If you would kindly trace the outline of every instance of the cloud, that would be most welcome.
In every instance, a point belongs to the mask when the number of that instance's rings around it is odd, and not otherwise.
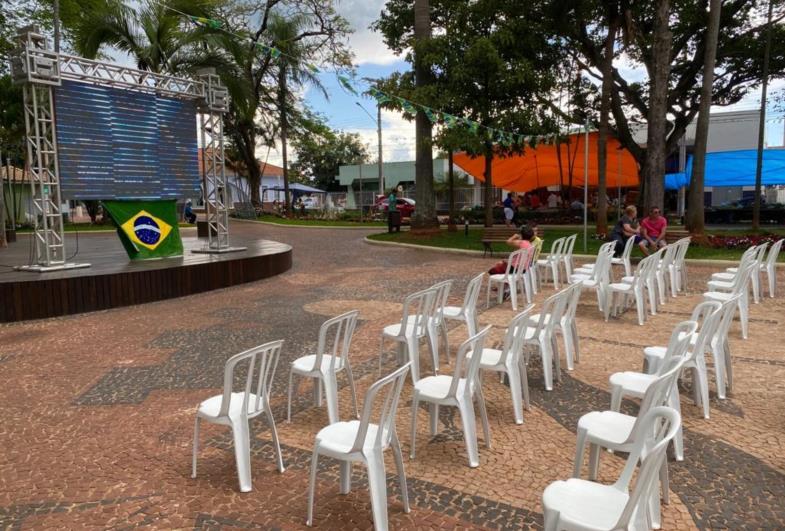
[[[355,63],[360,64],[376,64],[385,65],[393,63],[400,59],[385,45],[381,34],[370,29],[369,26],[378,19],[386,0],[344,0],[337,4],[337,12],[347,19],[354,32],[349,38],[349,45],[355,55]]]

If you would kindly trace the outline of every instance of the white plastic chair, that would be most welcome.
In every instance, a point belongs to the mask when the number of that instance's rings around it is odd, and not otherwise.
[[[568,236],[565,242],[564,249],[563,253],[561,257],[563,266],[565,270],[565,278],[569,279],[573,272],[573,252],[575,243],[577,239],[578,233]]]
[[[581,283],[573,283],[564,288],[569,293],[565,296],[567,300],[560,321],[555,325],[554,330],[562,335],[565,348],[565,357],[568,371],[574,370],[574,363],[579,362],[580,354],[580,344],[577,326],[576,313],[580,298],[582,288]],[[527,323],[531,327],[536,327],[540,319],[540,314],[538,313],[529,316]],[[545,318],[547,323],[550,314],[546,314]]]
[[[352,339],[356,326],[359,311],[354,310],[325,321],[320,328],[319,333],[316,354],[303,356],[291,362],[288,382],[287,421],[291,423],[291,407],[294,375],[314,379],[314,400],[317,405],[321,407],[322,387],[326,398],[329,422],[339,422],[337,373],[346,370],[355,416],[358,416],[355,385],[351,368],[348,357]]]
[[[468,282],[462,307],[452,306],[444,306],[442,312],[445,320],[453,320],[465,322],[470,336],[475,334],[478,326],[477,321],[477,303],[482,284],[485,274],[481,273]]]
[[[562,237],[553,241],[548,256],[542,259],[537,259],[536,264],[538,271],[538,278],[544,282],[548,280],[549,273],[555,289],[559,289],[560,265],[567,237]]]
[[[575,269],[572,276],[582,275],[589,277],[593,274],[597,261],[589,263],[583,264],[579,267]],[[610,253],[612,259],[612,256],[615,251],[615,242],[606,242],[601,245],[597,253],[597,260],[599,260],[601,256]]]
[[[510,253],[508,257],[506,271],[502,274],[493,274],[489,275],[486,293],[486,307],[490,307],[490,293],[492,288],[496,286],[498,290],[498,299],[497,301],[500,305],[503,301],[503,294],[506,287],[509,287],[512,306],[513,310],[517,310],[517,306],[518,288],[521,284],[520,278],[528,262],[528,249],[520,249]]]
[[[737,298],[743,339],[748,339],[748,333],[749,295],[748,296],[750,278],[754,269],[758,267],[754,259],[746,262],[745,266],[737,272],[732,282],[719,284],[720,281],[708,281],[710,291],[703,293],[703,299],[724,302],[736,295],[742,295]],[[715,290],[711,288],[720,288]]]
[[[541,281],[536,263],[540,260],[543,244],[543,240],[539,239],[533,246],[534,248],[533,253],[529,254],[529,259],[527,267],[523,274],[529,277],[528,278],[531,290],[531,294],[537,294],[541,285]],[[531,304],[531,299],[527,298],[527,303]]]
[[[651,279],[659,261],[659,256],[655,254],[642,259],[639,263],[632,278],[627,281],[608,284],[606,295],[604,299],[604,320],[608,321],[612,308],[614,315],[617,315],[620,309],[627,306],[628,297],[633,297],[635,301],[639,325],[643,325],[646,317],[645,304],[645,290],[647,283],[651,284]],[[654,308],[656,303],[651,299],[651,307]]]
[[[542,361],[544,385],[547,391],[551,391],[553,387],[553,372],[555,364],[556,379],[561,382],[561,372],[560,359],[555,330],[564,315],[565,309],[573,292],[574,286],[568,286],[548,298],[542,303],[537,323],[533,326],[528,321],[523,341],[524,346],[532,345],[536,347]],[[525,363],[529,363],[532,353],[526,352]]]
[[[630,237],[626,242],[620,257],[614,257],[610,260],[612,265],[622,265],[624,269],[624,276],[631,276],[632,274],[631,256],[635,243],[635,237]]]
[[[525,266],[521,269],[518,277],[520,290],[525,296],[527,304],[531,304],[534,297],[538,292],[537,287],[538,278],[536,272],[536,258],[539,253],[539,246],[534,246],[524,250],[523,258],[525,261]],[[515,310],[518,308],[512,308]]]
[[[757,246],[751,247],[745,251],[740,262],[739,267],[728,268],[723,272],[713,273],[709,285],[710,289],[722,291],[728,291],[730,285],[740,269],[749,263],[754,261],[757,266],[752,272],[750,277],[755,304],[760,302],[760,270],[762,269],[766,250],[768,244],[764,243]]]
[[[446,322],[444,316],[444,309],[447,304],[451,289],[453,280],[445,280],[433,285],[429,288],[435,292],[434,297],[434,302],[431,309],[431,314],[427,321],[426,331],[429,342],[429,349],[431,353],[433,366],[435,373],[439,371],[440,338],[443,342],[448,364],[449,362],[449,346]],[[415,322],[416,318],[410,315],[410,321]]]
[[[470,467],[479,467],[479,458],[477,444],[476,424],[473,401],[475,395],[478,400],[486,446],[490,448],[490,432],[481,383],[479,379],[479,368],[482,355],[476,355],[470,358],[466,355],[470,352],[482,353],[485,339],[492,326],[487,326],[463,343],[458,350],[453,376],[444,375],[430,376],[417,381],[414,386],[412,401],[411,441],[410,458],[414,460],[416,437],[417,415],[420,401],[428,403],[430,411],[430,429],[432,437],[438,433],[438,412],[439,406],[457,407],[461,416]]]
[[[726,390],[732,390],[733,378],[732,356],[728,340],[729,329],[735,315],[738,302],[741,295],[735,295],[723,303],[721,308],[722,316],[716,333],[710,345],[714,361],[715,374],[715,378],[717,389],[717,395],[719,399],[726,399]]]
[[[522,401],[522,390],[523,392],[523,402],[527,410],[530,408],[528,381],[526,365],[521,358],[523,340],[526,330],[526,323],[534,305],[529,305],[524,311],[516,315],[511,321],[506,331],[502,349],[484,348],[481,353],[480,371],[491,371],[507,375],[509,382],[516,424],[523,424]],[[469,351],[466,356],[470,358],[474,356],[474,351]]]
[[[366,392],[361,419],[344,422],[332,423],[317,433],[311,461],[306,525],[313,526],[313,509],[319,456],[323,455],[340,461],[340,494],[348,494],[351,489],[352,464],[357,461],[366,464],[374,525],[375,530],[384,531],[388,529],[386,474],[383,453],[387,448],[392,447],[405,513],[410,512],[405,474],[401,450],[395,427],[395,419],[401,391],[411,363],[407,364],[374,383]],[[381,408],[377,402],[377,396],[381,402]]]
[[[428,321],[432,314],[435,302],[436,292],[430,288],[412,294],[406,297],[403,304],[403,312],[401,322],[396,324],[385,326],[382,333],[380,343],[379,372],[381,376],[385,339],[390,339],[396,342],[399,365],[411,361],[411,374],[413,383],[420,379],[419,362],[419,341],[428,334]]]
[[[582,288],[594,290],[597,294],[598,302],[598,307],[602,311],[605,305],[606,288],[610,281],[610,262],[613,252],[612,241],[610,246],[602,246],[594,266],[589,274],[583,273],[575,273],[570,276],[570,283],[581,282]]]
[[[675,298],[676,296],[676,286],[673,281],[672,272],[672,266],[679,247],[674,244],[670,244],[665,247],[657,266],[656,273],[657,286],[660,300],[660,304],[665,305],[668,292],[670,289],[670,295]]]
[[[647,387],[637,416],[628,415],[614,411],[593,411],[582,416],[578,421],[578,434],[575,449],[575,464],[573,470],[573,477],[580,477],[584,453],[587,443],[589,446],[589,480],[596,480],[600,461],[600,448],[606,448],[615,452],[629,452],[634,446],[639,437],[648,435],[641,432],[642,420],[651,409],[672,403],[671,395],[677,393],[676,382],[684,362],[684,357],[676,355],[667,359],[663,364],[663,370]],[[690,338],[686,336],[679,341],[683,344],[689,342]],[[665,484],[662,490],[667,491]]]
[[[768,255],[765,262],[761,267],[762,270],[766,272],[768,283],[769,296],[773,298],[775,297],[776,287],[776,283],[777,259],[785,240],[781,238],[774,243],[770,248]]]
[[[666,361],[672,357],[681,357],[684,361],[684,368],[690,363],[693,369],[697,364],[691,363],[692,357],[688,352],[689,345],[696,337],[697,321],[691,320],[678,323],[673,331],[667,348],[662,350],[662,356],[653,360],[644,373],[631,371],[619,372],[612,374],[609,379],[611,394],[611,411],[619,412],[622,400],[625,396],[643,398],[650,385],[663,373],[667,365]],[[681,433],[676,436],[675,445],[675,454],[678,461],[684,460],[683,437]],[[675,389],[670,396],[668,405],[681,413],[678,389]],[[683,342],[685,338],[689,339],[688,343]],[[646,356],[647,361],[651,359]]]
[[[200,420],[227,426],[232,429],[235,455],[240,488],[240,492],[250,492],[252,488],[250,448],[250,429],[249,420],[265,413],[267,418],[276,452],[278,469],[282,474],[284,467],[277,432],[269,401],[269,395],[283,340],[277,340],[258,346],[235,355],[228,359],[225,365],[223,383],[223,392],[204,401],[198,406],[194,431],[192,465],[192,478],[196,478]],[[235,369],[242,364],[247,366],[244,386],[242,391],[234,393]]]
[[[655,407],[644,415],[640,422],[640,436],[632,445],[624,468],[618,480],[612,486],[575,478],[551,483],[543,492],[544,526],[545,531],[571,530],[584,531],[648,530],[659,524],[659,492],[657,480],[665,465],[667,447],[681,426],[681,419],[679,413],[668,407]],[[634,488],[630,494],[630,486],[637,467],[638,471]]]

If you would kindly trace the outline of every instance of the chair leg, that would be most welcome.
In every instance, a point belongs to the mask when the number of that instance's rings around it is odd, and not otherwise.
[[[542,341],[538,343],[542,362],[544,382],[546,391],[552,391],[553,387],[552,363],[552,355],[550,349],[549,341]]]
[[[611,385],[611,399],[610,410],[612,411],[619,412],[623,396],[623,387],[616,385]]]
[[[574,362],[579,364],[580,360],[580,340],[577,329],[576,321],[573,317],[570,324],[571,334],[571,340],[573,347]]]
[[[578,428],[577,435],[575,455],[573,475],[574,478],[579,478],[582,466],[583,458],[588,438],[588,431],[584,429]]]
[[[446,362],[449,366],[450,363],[450,355],[448,333],[447,325],[446,320],[442,319],[439,329],[441,334],[441,338],[443,342]]]
[[[315,493],[318,458],[318,442],[314,448],[311,461],[309,480],[308,498],[307,517],[306,525],[310,527],[313,525],[313,517],[314,509],[313,511]]]
[[[337,391],[337,382],[335,372],[331,372],[330,374],[323,374],[317,380],[324,389],[325,398],[327,403],[328,418],[330,424],[339,422],[339,411]]]
[[[740,316],[741,325],[742,331],[742,336],[744,340],[748,339],[748,303],[748,296],[745,292],[739,300],[738,305]]]
[[[642,326],[644,325],[645,317],[645,307],[644,294],[641,288],[641,291],[635,293],[636,306],[638,318],[639,325]]]
[[[351,395],[353,409],[355,414],[355,418],[360,419],[359,414],[357,402],[356,389],[354,381],[352,369],[347,360],[346,364],[347,378],[349,384]]]
[[[550,338],[551,353],[553,357],[556,381],[561,383],[562,379],[561,370],[561,362],[560,353],[558,348],[558,344],[556,336],[552,334]]]
[[[693,385],[697,386],[703,409],[703,413],[705,420],[710,418],[709,392],[708,385],[708,377],[706,364],[702,354],[701,353],[696,361],[697,366],[693,372]]]
[[[490,430],[486,406],[482,388],[481,380],[477,386],[476,391],[480,412],[486,448],[491,448],[491,441]]]
[[[720,344],[712,344],[711,349],[715,370],[715,376],[717,392],[717,395],[720,400],[726,399],[725,365],[724,353]]]
[[[419,342],[416,336],[407,337],[406,347],[408,351],[408,356],[411,363],[411,376],[414,385],[420,379],[419,362]]]
[[[437,331],[430,321],[427,326],[427,331],[426,335],[428,344],[429,351],[431,355],[434,374],[438,374],[439,366],[439,337]]]
[[[314,404],[318,407],[322,407],[322,397],[323,393],[322,386],[322,380],[319,378],[315,378],[312,391],[313,393],[313,400]]]
[[[291,404],[292,400],[293,380],[294,375],[292,370],[290,369],[288,384],[287,401],[287,423],[291,423]]]
[[[599,444],[590,443],[589,448],[589,480],[596,481],[597,478],[600,460],[601,448]]]
[[[272,413],[272,409],[269,403],[269,399],[265,398],[265,411],[268,421],[271,433],[272,440],[275,448],[278,468],[279,472],[283,473],[285,469],[284,465],[276,425]]]
[[[413,394],[412,401],[411,428],[410,459],[415,459],[416,434],[419,399],[416,390]]]
[[[507,369],[515,419],[515,424],[523,424],[521,389],[521,380],[518,363],[508,360],[506,368]]]
[[[515,282],[510,282],[509,284],[511,301],[512,305],[512,309],[516,312],[518,307],[517,304],[517,295],[518,287]]]
[[[240,420],[242,421],[232,423],[233,438],[238,477],[241,492],[250,492],[252,489],[252,485],[250,461],[250,442],[249,429],[247,420]]]
[[[473,405],[471,401],[467,402],[460,398],[458,407],[461,415],[465,442],[469,460],[469,467],[474,468],[479,467],[479,460],[477,440],[475,415]]]
[[[609,321],[610,312],[612,303],[614,299],[614,292],[611,292],[606,295],[602,309],[605,322]]]
[[[673,441],[675,457],[677,461],[684,461],[684,451],[683,428],[680,426]],[[677,385],[672,391],[669,396],[668,402],[670,407],[671,407],[681,414],[680,401]]]
[[[381,336],[380,345],[379,357],[378,366],[378,376],[381,377],[382,375],[383,356],[384,354],[384,335]]]
[[[192,465],[192,478],[197,478],[197,462],[199,441],[200,421],[200,417],[196,415],[194,430],[193,444]]]
[[[516,363],[519,373],[520,383],[523,393],[523,400],[526,410],[531,410],[530,397],[528,383],[528,373],[526,364],[522,355],[517,364]]]
[[[410,508],[408,494],[407,484],[401,449],[400,443],[398,439],[397,434],[393,431],[391,442],[400,488],[402,501],[403,503],[405,513],[410,513]]]
[[[727,387],[727,391],[730,392],[733,390],[733,369],[732,358],[730,349],[728,341],[726,339],[723,344],[724,360],[725,358],[724,366],[724,370],[726,383]]]
[[[429,420],[430,434],[432,437],[438,435],[439,413],[439,408],[438,404],[434,403],[429,403]]]
[[[351,492],[352,461],[341,461],[339,467],[339,479],[340,485],[339,490],[340,494],[345,495]]]
[[[366,461],[368,477],[368,482],[370,494],[374,524],[374,529],[378,531],[388,531],[387,493],[386,478],[383,455],[380,452],[372,452],[366,455]]]
[[[490,307],[490,297],[491,287],[492,281],[489,279],[486,290],[486,309]]]
[[[767,269],[767,274],[769,289],[769,295],[772,299],[775,297],[776,285],[776,269],[772,268]]]

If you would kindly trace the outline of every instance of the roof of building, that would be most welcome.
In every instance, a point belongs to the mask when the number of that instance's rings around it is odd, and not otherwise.
[[[257,161],[261,171],[262,177],[283,177],[283,168],[269,163],[264,163]],[[243,165],[235,162],[226,158],[226,164],[227,168],[236,173],[241,173]],[[200,170],[202,166],[202,159],[205,148],[200,148],[198,152],[198,162],[199,160]],[[209,153],[209,148],[207,150]]]

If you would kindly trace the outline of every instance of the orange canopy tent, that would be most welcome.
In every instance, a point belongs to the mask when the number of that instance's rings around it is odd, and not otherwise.
[[[572,174],[572,186],[578,188],[584,187],[584,168],[585,134],[574,134],[569,136],[569,143],[563,141],[558,151],[556,144],[541,144],[534,148],[527,146],[522,154],[503,157],[494,157],[492,164],[492,180],[495,187],[517,192],[524,192],[543,187],[561,185],[565,188],[569,183],[570,167]],[[620,147],[619,140],[609,137],[607,145],[607,184],[608,188],[639,186],[639,173],[637,163],[629,151]],[[456,165],[480,181],[484,182],[485,156],[472,157],[464,152],[454,154],[453,160]],[[589,133],[588,183],[590,187],[597,186],[598,177],[597,148],[597,133]],[[561,174],[559,168],[559,158],[561,158]]]

